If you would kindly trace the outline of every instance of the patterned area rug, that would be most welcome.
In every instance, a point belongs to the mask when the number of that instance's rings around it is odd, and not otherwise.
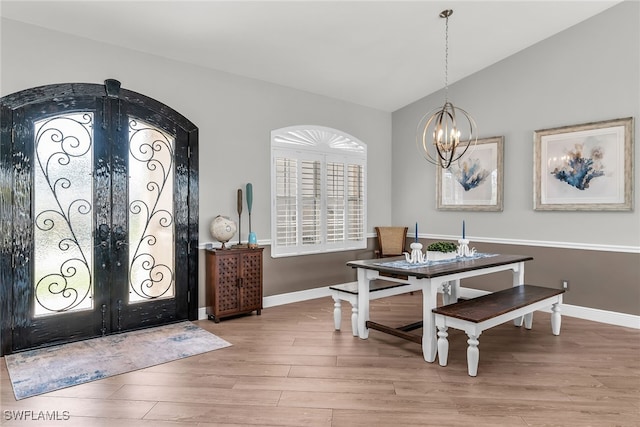
[[[16,399],[21,399],[115,375],[132,371],[207,352],[230,346],[230,343],[203,329],[186,321],[173,324],[98,338],[46,348],[27,351],[4,356]]]

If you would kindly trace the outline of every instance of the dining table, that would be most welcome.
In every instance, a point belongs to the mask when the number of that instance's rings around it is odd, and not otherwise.
[[[437,334],[433,309],[437,307],[437,292],[443,293],[443,304],[449,304],[457,301],[460,291],[460,280],[509,270],[513,273],[511,287],[524,284],[524,263],[534,258],[526,255],[476,253],[471,256],[439,261],[429,261],[417,264],[408,263],[404,257],[381,258],[349,261],[346,265],[357,270],[358,294],[358,337],[367,340],[371,328],[422,344],[423,356],[426,362],[435,362],[437,350]],[[389,280],[404,284],[406,292],[422,291],[422,319],[418,322],[399,328],[387,326],[370,320],[369,294],[370,282],[377,279]],[[410,330],[422,328],[422,335],[412,334]]]

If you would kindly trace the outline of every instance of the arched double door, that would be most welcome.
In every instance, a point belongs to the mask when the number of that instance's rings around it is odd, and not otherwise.
[[[167,106],[141,94],[122,89],[116,80],[106,80],[105,85],[87,84],[61,84],[30,89],[3,97],[0,101],[2,125],[0,137],[0,216],[1,222],[0,297],[2,354],[53,344],[72,341],[188,319],[197,319],[198,160],[197,156],[198,130],[191,122]]]

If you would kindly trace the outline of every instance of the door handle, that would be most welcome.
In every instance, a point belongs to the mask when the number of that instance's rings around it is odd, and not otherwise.
[[[109,237],[110,233],[110,229],[109,225],[105,224],[100,224],[98,227],[98,235],[101,240],[105,240]]]
[[[106,224],[101,224],[98,226],[97,233],[98,237],[101,241],[95,246],[105,249],[108,247],[108,241],[110,233],[110,227]]]

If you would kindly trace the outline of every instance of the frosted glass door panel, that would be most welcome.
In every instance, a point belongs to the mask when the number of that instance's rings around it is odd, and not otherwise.
[[[175,226],[173,206],[174,184],[174,156],[175,138],[140,120],[131,119],[129,123],[129,256],[130,267],[129,274],[130,283],[129,302],[132,303],[161,298],[172,298],[175,294],[175,270],[174,266],[175,250],[174,246]]]
[[[93,160],[93,113],[78,113],[58,116],[35,122],[35,158],[33,198],[34,202],[34,313],[36,317],[71,311],[93,309],[93,278],[92,243],[93,217],[92,212],[93,190],[92,180]]]

